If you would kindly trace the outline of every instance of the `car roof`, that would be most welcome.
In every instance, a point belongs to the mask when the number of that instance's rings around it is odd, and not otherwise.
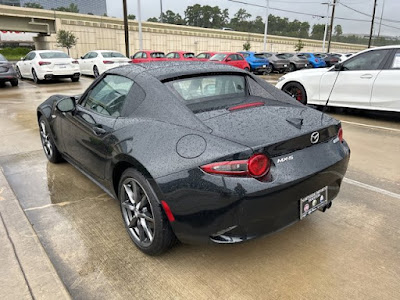
[[[168,53],[177,53],[181,54],[188,53],[195,53],[191,51],[171,51]]]
[[[142,73],[146,73],[151,76],[156,78],[161,81],[167,79],[188,76],[201,74],[220,73],[236,73],[247,74],[246,72],[238,68],[223,64],[218,64],[211,62],[205,62],[195,61],[191,62],[175,61],[164,61],[160,62],[152,62],[140,64],[131,64],[124,66],[111,69],[106,73],[121,74],[133,79],[138,75]]]
[[[42,53],[55,52],[63,53],[68,54],[63,51],[57,50],[35,50],[30,52]]]

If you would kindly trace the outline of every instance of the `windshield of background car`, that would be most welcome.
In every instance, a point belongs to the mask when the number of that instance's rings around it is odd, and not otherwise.
[[[165,56],[166,55],[162,52],[154,52],[150,54],[151,58],[164,58]]]
[[[122,54],[118,52],[102,52],[102,56],[105,58],[124,58],[126,57]]]
[[[0,54],[0,61],[2,61],[5,62],[3,61],[7,62],[7,60],[4,56]]]
[[[210,58],[210,60],[217,61],[222,61],[226,58],[227,54],[216,54]]]
[[[39,53],[39,56],[43,59],[51,59],[66,58],[70,58],[66,53],[60,52],[42,52],[44,53]]]

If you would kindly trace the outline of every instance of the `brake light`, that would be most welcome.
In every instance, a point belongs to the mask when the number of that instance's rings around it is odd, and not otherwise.
[[[341,128],[339,128],[338,133],[338,137],[340,142],[342,143],[343,141],[343,129]]]
[[[105,64],[112,64],[115,62],[111,61],[105,60],[102,62]]]
[[[45,65],[49,65],[52,63],[50,62],[39,61],[38,64],[41,66]]]
[[[266,103],[262,102],[253,102],[251,103],[243,104],[235,106],[228,108],[229,111],[239,110],[241,109],[245,109],[251,107],[263,106]]]
[[[204,172],[212,174],[225,175],[238,176],[242,176],[261,177],[265,175],[269,172],[270,166],[270,161],[268,157],[263,154],[256,154],[247,160],[227,161],[208,164],[200,167]]]
[[[72,61],[72,64],[78,64],[80,63],[76,60]]]
[[[315,58],[315,62],[318,62],[318,60],[319,59]]]

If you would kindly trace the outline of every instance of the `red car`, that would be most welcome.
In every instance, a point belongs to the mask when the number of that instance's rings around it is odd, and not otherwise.
[[[179,51],[175,51],[167,54],[166,57],[169,60],[177,61],[188,60],[192,61],[194,60],[198,60],[195,58],[195,54],[193,52]]]
[[[218,53],[211,57],[209,61],[212,61],[218,63],[226,64],[246,70],[246,71],[250,71],[250,67],[246,60],[245,59],[242,54],[238,53],[234,53],[229,52],[225,53]]]
[[[208,61],[210,58],[216,54],[218,53],[216,52],[201,52],[203,53],[199,53],[196,57],[197,60],[202,61]]]
[[[129,58],[131,58],[133,63],[141,63],[155,61],[162,61],[166,60],[164,52],[156,51],[139,51]]]

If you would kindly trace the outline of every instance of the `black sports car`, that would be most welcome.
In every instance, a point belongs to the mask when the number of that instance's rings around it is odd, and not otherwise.
[[[115,198],[120,200],[122,214],[128,233],[137,247],[147,254],[155,255],[167,250],[177,239],[189,243],[205,242],[224,243],[236,243],[273,232],[300,220],[317,210],[325,211],[337,195],[348,164],[350,150],[343,138],[340,122],[316,110],[306,107],[258,77],[234,67],[202,62],[157,62],[125,66],[111,69],[95,80],[83,95],[74,97],[58,95],[52,96],[38,107],[37,115],[44,152],[49,160],[54,163],[66,160],[75,166]]]

